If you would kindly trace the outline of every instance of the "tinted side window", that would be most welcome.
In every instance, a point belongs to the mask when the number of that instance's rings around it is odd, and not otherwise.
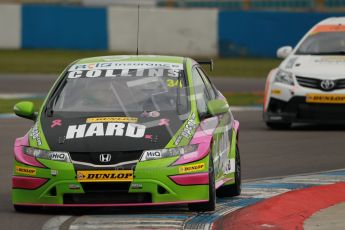
[[[197,68],[199,73],[201,76],[205,84],[211,100],[216,99],[217,95],[213,87],[208,78],[201,68]]]
[[[196,68],[193,68],[192,75],[193,73],[193,81],[195,93],[196,100],[197,104],[197,108],[200,115],[208,113],[207,112],[207,102],[209,101],[209,97],[206,86],[205,85],[202,79],[202,78]]]

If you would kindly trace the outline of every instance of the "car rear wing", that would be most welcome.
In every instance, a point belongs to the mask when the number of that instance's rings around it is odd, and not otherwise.
[[[196,61],[201,65],[209,65],[210,67],[210,71],[213,71],[214,70],[214,66],[213,59],[209,59],[211,60],[201,61],[202,60]]]

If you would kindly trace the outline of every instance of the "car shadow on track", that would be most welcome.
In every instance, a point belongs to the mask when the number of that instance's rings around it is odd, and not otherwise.
[[[122,214],[120,215],[129,214],[164,214],[191,213],[186,205],[182,205],[178,206],[168,206],[166,207],[162,206],[156,207],[152,206],[144,207],[98,207],[82,207],[78,208],[62,207],[45,207],[33,209],[24,213],[33,214],[59,215],[71,215],[75,216],[84,215],[107,215]]]

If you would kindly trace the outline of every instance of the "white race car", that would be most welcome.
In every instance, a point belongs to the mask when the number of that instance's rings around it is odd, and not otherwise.
[[[268,127],[275,129],[280,129],[289,128],[293,122],[332,123],[345,123],[345,17],[337,17],[323,20],[312,28],[302,39],[295,48],[288,46],[284,46],[277,50],[277,56],[285,59],[278,68],[271,70],[267,78],[265,92],[263,117]]]

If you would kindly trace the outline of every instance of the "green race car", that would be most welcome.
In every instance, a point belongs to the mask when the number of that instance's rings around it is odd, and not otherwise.
[[[33,102],[20,102],[15,105],[14,111],[18,116],[30,119],[36,122],[25,136],[16,139],[14,149],[15,159],[13,172],[12,199],[16,211],[28,211],[38,207],[56,206],[71,207],[107,207],[187,204],[191,211],[210,211],[215,209],[216,197],[229,197],[239,195],[241,191],[241,181],[240,158],[238,146],[239,122],[235,120],[223,95],[216,89],[198,63],[190,58],[179,57],[142,55],[144,56],[108,56],[82,59],[73,63],[65,69],[52,88],[38,113],[34,112]]]

